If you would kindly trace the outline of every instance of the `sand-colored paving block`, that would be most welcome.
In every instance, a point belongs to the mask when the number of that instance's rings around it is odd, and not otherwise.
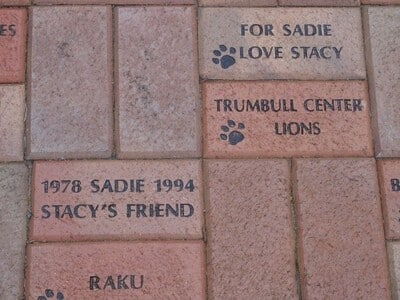
[[[111,8],[96,6],[56,6],[40,7],[36,6],[30,9],[30,30],[28,70],[28,106],[27,137],[27,155],[30,159],[71,158],[106,158],[111,156],[112,148],[113,121],[111,35]]]
[[[24,147],[23,143],[24,135],[25,100],[25,85],[0,85],[0,134],[1,138],[0,147],[0,161],[23,161]]]
[[[349,79],[362,79],[366,78],[363,45],[363,40],[360,9],[354,7],[332,8],[301,8],[297,7],[283,8],[238,8],[204,7],[199,9],[199,50],[200,72],[201,77],[205,79],[253,80],[260,79],[298,79],[303,80],[312,79],[316,80]]]
[[[200,157],[200,103],[197,64],[195,8],[191,7],[118,7],[116,13],[117,25],[116,52],[117,77],[116,94],[117,157],[122,158]]]
[[[375,148],[375,154],[379,157],[396,157],[400,156],[400,107],[397,102],[400,96],[400,87],[399,83],[400,75],[400,22],[400,7],[363,7],[363,13],[366,47],[366,53],[368,69],[368,76],[371,100],[371,104],[373,117],[373,125]]]
[[[10,163],[8,164],[0,164],[0,245],[0,299],[23,299],[24,274],[25,258],[26,236],[26,223],[29,193],[29,180],[28,169],[23,163]]]

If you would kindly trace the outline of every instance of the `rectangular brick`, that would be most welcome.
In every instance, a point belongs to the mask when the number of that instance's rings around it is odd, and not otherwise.
[[[399,299],[400,297],[400,242],[396,241],[398,242],[388,242],[387,244],[387,248],[389,260],[389,263],[391,274],[392,299]]]
[[[27,154],[30,159],[71,158],[91,158],[110,157],[112,150],[112,125],[113,115],[111,76],[112,72],[111,45],[111,8],[107,7],[85,6],[62,6],[57,7],[31,7],[29,51],[30,55],[28,66],[28,113]]]
[[[81,4],[85,5],[90,4],[135,4],[137,5],[139,4],[148,5],[176,5],[195,4],[195,0],[32,0],[36,4]]]
[[[200,106],[197,65],[196,30],[196,16],[194,7],[120,7],[116,9],[117,25],[116,57],[117,69],[116,123],[117,131],[117,156],[121,158],[200,157]]]
[[[369,84],[370,90],[373,121],[373,129],[375,145],[375,154],[379,157],[396,157],[400,156],[400,123],[399,119],[400,109],[398,105],[398,99],[400,95],[400,87],[398,83],[400,76],[400,37],[398,33],[400,29],[399,21],[400,19],[400,7],[365,7],[363,10],[363,15],[365,34]]]
[[[0,0],[0,5],[10,5],[17,6],[28,5],[30,4],[30,0]]]
[[[0,161],[22,161],[24,151],[23,147],[24,131],[25,101],[25,89],[24,85],[0,85],[0,134],[1,138],[0,149]]]
[[[276,6],[277,4],[277,0],[199,0],[199,6],[246,6],[250,7],[261,6]]]
[[[25,63],[26,41],[26,31],[27,13],[26,9],[4,9],[0,9],[0,16],[1,22],[0,24],[2,29],[0,37],[0,83],[17,83],[25,81]]]
[[[1,246],[0,251],[0,299],[23,299],[24,271],[26,233],[26,216],[28,207],[29,189],[29,177],[27,167],[21,163],[12,163],[10,164],[0,164],[0,242]]]
[[[294,167],[295,181],[294,194],[296,198],[298,235],[299,264],[303,299],[390,299],[386,253],[376,170],[374,159],[300,159],[295,161]]]
[[[366,5],[371,4],[378,4],[382,5],[387,4],[400,4],[400,0],[361,0],[361,3]]]
[[[378,166],[380,183],[383,206],[383,212],[385,219],[385,223],[386,239],[400,239],[400,160],[385,160],[383,161],[378,161]]]
[[[290,183],[289,162],[284,160],[209,160],[205,162],[206,190],[207,258],[208,299],[297,299],[297,292],[295,276],[294,238],[292,233]]]
[[[279,5],[286,6],[356,6],[360,5],[360,0],[279,0]]]
[[[52,294],[59,299],[181,299],[205,299],[204,249],[202,241],[194,241],[190,242],[146,242],[142,243],[126,242],[49,244],[36,244],[28,246],[28,261],[26,295],[28,299],[38,299],[46,294]]]
[[[37,241],[92,240],[117,239],[202,239],[203,218],[201,165],[199,160],[186,160],[164,161],[157,161],[79,161],[57,162],[35,162],[33,173],[33,203],[32,207],[33,215],[30,226],[30,239]]]
[[[267,79],[298,79],[305,80],[315,79],[319,80],[328,79],[365,79],[365,69],[360,8],[205,8],[199,8],[199,26],[200,76],[205,79],[227,79],[244,80]]]
[[[207,82],[203,85],[204,127],[203,131],[204,139],[204,156],[211,158],[224,158],[289,157],[298,156],[305,157],[316,156],[320,157],[343,156],[373,156],[373,150],[369,117],[369,105],[367,85],[365,81],[341,81],[333,82],[311,81],[292,82],[282,81],[267,81],[263,82]]]

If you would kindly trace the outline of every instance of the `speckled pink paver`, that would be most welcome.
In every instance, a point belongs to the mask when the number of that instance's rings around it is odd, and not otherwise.
[[[276,6],[277,4],[277,0],[199,0],[199,6],[242,6],[246,7],[265,6]]]
[[[199,160],[131,161],[95,161],[41,162],[35,162],[33,172],[33,198],[30,240],[41,241],[140,239],[202,239],[203,218],[201,166]]]
[[[62,294],[65,299],[83,299],[87,300],[108,299],[186,299],[201,300],[205,299],[204,247],[202,241],[180,242],[147,242],[143,243],[125,242],[50,244],[36,244],[28,246],[28,267],[27,271],[26,294],[27,299],[35,299],[46,294],[46,290],[51,290],[55,296]]]
[[[299,264],[303,299],[390,299],[390,290],[388,278],[387,262],[378,184],[375,161],[371,159],[352,159],[303,159],[295,160],[294,167],[295,182],[294,193],[296,200],[296,208],[298,232],[298,242]]]
[[[297,299],[297,290],[295,276],[295,248],[291,216],[290,195],[290,179],[289,162],[285,160],[207,160],[205,164],[205,173],[207,190],[206,199],[207,251],[208,299]]]

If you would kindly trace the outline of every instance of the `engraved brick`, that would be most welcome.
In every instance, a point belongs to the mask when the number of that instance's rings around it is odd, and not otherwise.
[[[279,0],[279,4],[283,6],[356,6],[360,5],[360,0]]]
[[[296,178],[295,183],[296,210],[298,221],[299,264],[303,299],[390,299],[387,263],[375,161],[371,159],[300,159],[295,161],[294,170]]]
[[[210,299],[297,299],[297,291],[295,277],[294,238],[292,232],[292,226],[290,208],[290,175],[288,162],[284,160],[244,160],[238,161],[230,160],[207,160],[205,166],[205,175],[207,179],[206,206],[208,295]]]
[[[186,299],[205,299],[204,249],[202,241],[179,242],[148,242],[142,243],[126,242],[51,244],[36,244],[28,246],[28,261],[26,295],[28,299],[38,299],[51,291],[55,298],[57,294],[64,299]]]
[[[25,63],[26,41],[26,31],[27,11],[24,9],[0,9],[1,28],[0,33],[0,83],[11,83],[24,82],[25,78]]]
[[[363,10],[363,18],[364,22],[368,71],[368,75],[373,119],[373,129],[375,145],[375,154],[379,157],[396,157],[400,156],[400,125],[398,99],[400,95],[400,87],[398,83],[400,76],[400,37],[398,33],[400,29],[400,7],[365,7]]]
[[[29,194],[29,188],[28,169],[21,163],[11,163],[9,164],[0,164],[0,245],[0,299],[23,299],[24,271],[25,248],[26,236],[26,217]]]
[[[388,253],[389,263],[391,274],[391,279],[392,295],[393,299],[399,299],[400,297],[400,242],[396,241],[397,242],[393,241],[394,242],[387,242],[387,249]]]
[[[27,154],[30,159],[48,158],[87,158],[110,157],[112,150],[112,117],[113,111],[111,90],[111,8],[91,6],[36,7],[31,8],[30,29],[30,56],[28,66],[28,91]]]
[[[0,148],[0,161],[23,161],[23,147],[24,125],[25,103],[25,87],[22,85],[2,85],[0,88],[0,133],[1,139]]]
[[[383,161],[378,161],[378,166],[380,183],[382,199],[383,203],[383,214],[385,218],[385,223],[386,239],[400,239],[400,160],[385,160]]]
[[[199,44],[200,75],[206,79],[228,79],[243,80],[266,79],[365,79],[365,69],[360,9],[356,8],[210,8],[206,7],[199,10]]]
[[[35,162],[33,174],[33,215],[31,222],[30,239],[44,241],[122,239],[202,239],[203,218],[201,165],[199,160],[184,160],[166,161],[158,160],[156,161],[79,161],[57,162]]]
[[[119,7],[117,11],[117,71],[117,125],[117,154],[119,158],[178,157],[200,157],[200,105],[198,80],[196,46],[195,11],[193,7]]]
[[[204,137],[204,156],[209,158],[276,157],[308,157],[317,156],[321,157],[342,156],[373,156],[369,115],[369,106],[367,84],[362,81],[340,81],[334,82],[306,81],[298,82],[270,81],[268,82],[207,82],[203,85],[204,125],[203,133]]]
[[[246,6],[250,7],[259,6],[273,6],[277,5],[277,0],[199,0],[199,5],[202,6]]]

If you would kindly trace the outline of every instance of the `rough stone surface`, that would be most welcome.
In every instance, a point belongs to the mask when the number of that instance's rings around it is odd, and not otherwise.
[[[191,7],[119,7],[117,11],[118,36],[116,44],[117,80],[117,154],[119,158],[178,157],[200,157],[200,105],[198,80],[196,47],[195,10]]]
[[[368,91],[366,81],[338,81],[334,82],[308,81],[289,82],[285,81],[251,82],[235,82],[218,82],[214,83],[206,82],[203,86],[204,156],[209,158],[276,157],[304,157],[317,156],[321,157],[344,156],[373,156],[373,150],[370,126]]]
[[[178,5],[191,4],[195,4],[195,0],[32,0],[36,4],[81,4],[85,5],[90,4],[141,4],[147,5],[145,4],[152,5]]]
[[[48,244],[37,244],[28,246],[28,261],[26,295],[28,299],[37,299],[45,293],[46,289],[51,289],[54,293],[61,292],[65,299],[197,299],[205,299],[204,245],[200,240],[191,242],[147,242],[143,243],[127,242]],[[98,285],[92,284],[92,291],[90,287],[90,279],[92,275],[92,282],[97,282],[95,276],[99,277]],[[131,275],[135,275],[133,285],[131,282]],[[120,284],[118,284],[118,276],[120,276]]]
[[[356,6],[360,5],[360,0],[279,0],[279,4],[283,6],[287,5],[290,6]]]
[[[24,116],[25,112],[25,87],[22,85],[0,85],[0,134],[1,138],[0,147],[0,161],[23,161],[23,156]]]
[[[30,0],[0,0],[0,5],[10,5],[17,6],[24,5],[28,5],[30,4]]]
[[[205,166],[205,175],[207,179],[206,213],[207,233],[207,259],[208,295],[209,299],[297,299],[297,293],[295,277],[294,239],[293,235],[290,208],[290,194],[289,163],[284,160],[244,160],[240,161],[218,160],[207,160]]]
[[[199,6],[246,6],[250,7],[259,6],[273,6],[277,5],[277,0],[199,0]]]
[[[361,4],[366,4],[364,5],[373,4],[400,4],[400,0],[361,0]]]
[[[87,158],[110,157],[112,150],[112,117],[113,113],[111,79],[111,8],[91,6],[81,7],[65,6],[61,7],[35,7],[30,9],[30,54],[28,66],[28,114],[27,151],[29,159],[48,158]]]
[[[97,161],[41,162],[35,162],[33,174],[33,215],[31,222],[30,239],[37,241],[135,239],[202,239],[203,217],[201,164],[199,160],[135,161]],[[60,182],[60,189],[54,181],[71,180],[70,185],[66,182]],[[193,188],[189,185],[192,179]],[[58,209],[58,215],[56,205],[61,205]],[[46,180],[48,188],[46,192]],[[172,210],[167,205],[171,206]]]
[[[363,10],[363,15],[365,34],[369,84],[373,119],[373,126],[375,146],[375,152],[378,157],[396,157],[400,156],[400,118],[398,117],[400,113],[400,108],[398,104],[398,99],[400,95],[400,87],[398,83],[400,76],[400,35],[400,7],[365,7]]]
[[[388,280],[387,262],[378,186],[375,163],[374,159],[301,159],[294,162],[295,185],[294,192],[296,198],[298,235],[299,264],[301,279],[303,299],[390,299],[390,290]]]
[[[390,268],[391,274],[392,299],[399,299],[400,297],[400,242],[396,241],[398,242],[387,242],[387,248]]]
[[[0,83],[13,83],[24,82],[25,78],[25,63],[26,41],[26,31],[27,13],[26,9],[0,9],[0,15],[2,30],[0,36]]]
[[[366,75],[364,58],[360,8],[354,8],[210,8],[199,8],[199,45],[200,75],[206,79],[228,79],[243,80],[266,79],[315,79],[319,80],[328,79],[364,79]]]
[[[29,193],[29,188],[28,169],[21,163],[13,163],[9,164],[0,164],[0,245],[0,299],[23,299],[24,270],[26,231],[26,217]]]
[[[400,160],[385,160],[383,161],[378,161],[378,166],[383,208],[383,214],[385,218],[385,223],[386,239],[400,239]]]

